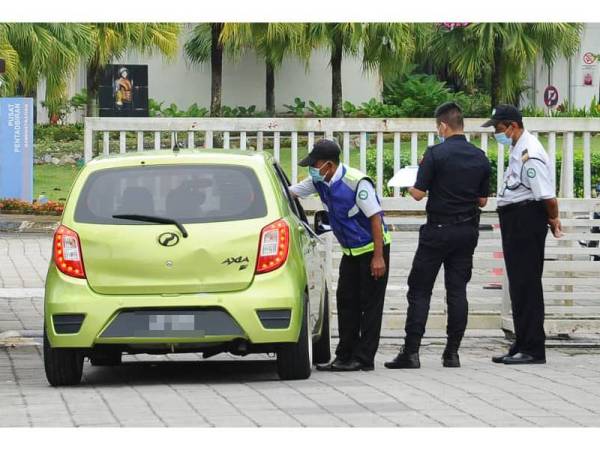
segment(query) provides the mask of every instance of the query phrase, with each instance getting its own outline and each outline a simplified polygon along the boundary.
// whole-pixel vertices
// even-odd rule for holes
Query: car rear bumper
[[[54,347],[90,348],[97,344],[174,344],[221,343],[243,338],[253,344],[267,344],[297,341],[301,325],[303,294],[303,286],[286,267],[271,273],[256,276],[251,286],[245,290],[236,292],[187,294],[176,295],[101,295],[90,289],[87,281],[64,276],[51,264],[46,281],[45,302],[45,325],[50,343]],[[182,329],[166,331],[140,327],[139,323],[147,323],[149,315],[156,317],[157,313],[165,317],[171,314],[194,315],[192,330],[184,325]]]

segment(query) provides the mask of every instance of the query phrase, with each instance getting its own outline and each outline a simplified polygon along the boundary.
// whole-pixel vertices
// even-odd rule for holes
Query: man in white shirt
[[[499,105],[493,111],[492,118],[481,126],[494,126],[496,139],[500,144],[509,145],[509,163],[505,173],[503,186],[497,200],[506,270],[508,278],[516,340],[506,355],[492,357],[493,362],[508,364],[545,364],[544,302],[542,282],[545,242],[549,225],[556,239],[562,236],[558,205],[555,194],[553,166],[539,140],[524,128],[521,113],[513,105]]]
[[[385,224],[383,211],[371,179],[357,170],[340,163],[340,148],[334,141],[324,139],[316,143],[309,155],[298,164],[309,168],[310,177],[289,188],[295,197],[304,197],[314,194],[318,194],[328,215],[331,227],[342,248],[343,256],[340,264],[337,294],[337,303],[339,338],[335,359],[330,363],[316,366],[318,370],[342,371],[374,370],[374,359],[379,343],[385,293],[388,278],[390,235]]]

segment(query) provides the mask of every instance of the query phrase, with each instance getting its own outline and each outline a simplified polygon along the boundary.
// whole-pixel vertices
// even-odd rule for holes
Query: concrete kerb
[[[0,232],[29,233],[43,233],[52,234],[57,227],[60,221],[60,216],[28,215],[4,214],[0,214]]]

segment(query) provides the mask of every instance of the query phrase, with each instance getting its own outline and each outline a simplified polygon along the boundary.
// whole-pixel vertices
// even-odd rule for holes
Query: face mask
[[[320,172],[320,168],[316,168],[311,166],[309,168],[309,173],[314,183],[315,182],[322,182],[324,181],[324,177]],[[322,165],[321,168],[323,167]]]
[[[503,132],[504,133],[498,133],[494,134],[495,140],[499,143],[503,145],[512,145],[512,139],[509,137]]]

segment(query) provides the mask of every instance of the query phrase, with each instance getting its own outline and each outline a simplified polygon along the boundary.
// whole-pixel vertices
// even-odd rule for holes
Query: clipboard
[[[419,166],[415,165],[414,166],[410,165],[403,168],[398,171],[388,182],[388,187],[397,188],[405,188],[414,186],[417,178],[417,174]]]

